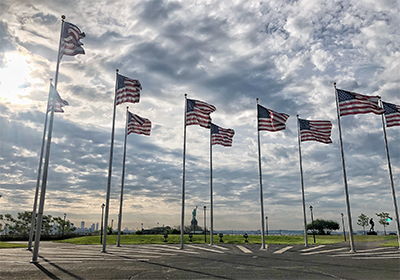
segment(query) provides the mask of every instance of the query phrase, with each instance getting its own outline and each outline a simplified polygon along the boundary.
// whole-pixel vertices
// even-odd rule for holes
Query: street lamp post
[[[111,231],[113,228],[113,222],[114,220],[112,218],[111,223]]]
[[[310,206],[309,208],[311,213],[312,227],[313,237],[314,243],[316,243],[315,234],[314,228],[313,213],[313,206]]]
[[[343,219],[344,214],[342,213],[341,212],[342,223],[343,229],[344,241],[346,241],[345,226],[344,221],[344,217]]]
[[[268,216],[266,216],[266,235],[268,235]]]
[[[207,236],[206,229],[206,206],[203,207],[204,211],[204,232],[205,244],[207,242],[206,239],[206,234]]]
[[[62,232],[62,236],[64,236],[65,223],[66,217],[66,215],[68,214],[64,213],[64,218]]]
[[[101,223],[101,231],[100,242],[102,245],[103,231],[103,221],[104,209],[105,205],[103,202],[101,205],[102,210]]]

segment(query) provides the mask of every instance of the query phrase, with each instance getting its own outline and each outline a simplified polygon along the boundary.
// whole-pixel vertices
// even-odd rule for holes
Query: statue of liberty
[[[197,207],[199,206],[196,206],[192,212],[191,228],[194,233],[197,227],[198,222],[196,218]]]
[[[196,214],[198,206],[196,206],[196,207],[192,212],[192,221],[197,221],[196,218]]]

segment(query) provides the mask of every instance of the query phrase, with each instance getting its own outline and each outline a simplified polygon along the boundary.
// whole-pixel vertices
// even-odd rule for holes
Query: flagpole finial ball
[[[50,78],[50,82],[54,81],[52,80],[54,79]]]
[[[67,16],[63,15],[61,16],[62,20],[65,20],[67,18],[65,17]]]
[[[184,96],[187,97],[187,94],[185,92]]]
[[[336,82],[334,82],[333,85],[336,86]]]
[[[116,69],[117,74],[119,71],[119,69]]]
[[[260,99],[256,98],[256,102],[257,101]]]

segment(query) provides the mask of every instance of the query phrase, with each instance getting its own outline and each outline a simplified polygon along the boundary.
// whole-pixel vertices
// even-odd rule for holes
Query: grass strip
[[[180,235],[168,235],[166,243],[163,235],[121,235],[120,244],[180,244]],[[289,245],[304,244],[304,236],[300,235],[295,235],[293,236],[265,236],[265,240],[266,244],[285,244]],[[354,235],[354,242],[365,242],[388,241],[386,246],[399,246],[395,236],[389,236],[379,235],[375,236],[359,235]],[[93,245],[100,244],[100,236],[87,236],[57,241],[53,242],[78,244],[85,245]],[[241,235],[224,235],[221,243],[219,236],[215,235],[212,240],[216,244],[220,243],[231,244],[245,244],[245,238]],[[339,235],[316,235],[316,244],[324,244],[324,245],[344,242],[343,236]],[[206,243],[210,243],[210,236],[208,235],[205,243],[204,235],[195,235],[190,239],[188,235],[184,235],[184,243],[190,244],[191,243],[197,244]],[[261,236],[257,235],[249,235],[247,239],[249,244],[262,244]],[[107,244],[117,244],[117,235],[107,235]],[[312,235],[308,235],[308,244],[314,244]],[[350,241],[348,235],[346,238],[347,242]]]
[[[0,240],[0,249],[3,248],[26,248],[28,247],[27,244],[16,243],[2,242]]]

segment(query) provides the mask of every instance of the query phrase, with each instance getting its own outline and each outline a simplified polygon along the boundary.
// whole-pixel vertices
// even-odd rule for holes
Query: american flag
[[[63,27],[61,34],[60,58],[60,61],[64,54],[65,55],[70,56],[74,56],[78,54],[85,54],[85,52],[83,48],[82,47],[83,43],[80,42],[80,38],[81,39],[85,37],[85,33],[81,32],[81,30],[75,25],[68,22],[64,22]]]
[[[61,108],[64,106],[69,105],[69,103],[65,100],[62,99],[59,94],[55,89],[53,85],[51,83],[50,88],[52,89],[50,89],[53,94],[55,94],[54,107],[54,111],[55,113],[57,112],[62,113],[65,111]],[[48,112],[52,111],[51,110],[52,103],[52,99],[50,99],[50,101],[48,105]]]
[[[327,144],[332,143],[332,141],[330,137],[331,135],[332,123],[329,121],[324,121],[318,120],[312,121],[301,119],[299,119],[300,129],[300,138],[302,142],[305,141],[315,141]]]
[[[218,144],[224,146],[232,146],[232,139],[235,133],[233,129],[225,129],[218,126],[212,123],[211,124],[211,129],[212,141],[212,145],[216,145]]]
[[[284,130],[286,127],[285,123],[289,116],[290,115],[288,115],[284,113],[278,113],[272,110],[266,108],[260,105],[258,105],[258,129],[259,131],[263,130],[272,131],[272,132],[277,131]]]
[[[128,112],[127,136],[131,133],[143,134],[144,135],[150,136],[151,126],[151,121],[145,118],[143,118],[135,114]]]
[[[116,105],[118,105],[126,102],[137,103],[139,102],[140,96],[140,92],[142,88],[140,81],[126,77],[117,73],[116,92]]]
[[[396,126],[400,126],[400,107],[399,105],[391,104],[393,103],[382,102],[383,106],[383,108],[385,111],[385,115],[386,123],[387,127]]]
[[[384,110],[379,105],[378,100],[379,102],[379,97],[375,96],[368,96],[356,93],[338,89],[336,89],[338,96],[339,104],[340,116],[350,115],[371,113],[378,114],[383,114]]]
[[[186,120],[186,125],[199,125],[205,128],[210,128],[211,126],[211,119],[210,114],[216,110],[214,106],[198,100],[187,99]]]

